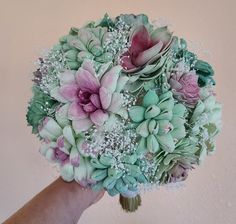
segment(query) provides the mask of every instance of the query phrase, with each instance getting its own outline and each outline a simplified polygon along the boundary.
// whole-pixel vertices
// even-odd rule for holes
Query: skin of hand
[[[84,188],[74,181],[69,183],[66,182],[59,178],[43,190],[33,198],[14,214],[2,224],[65,224],[72,224],[77,223],[79,219],[82,214],[86,209],[100,200],[104,196],[105,191],[95,192],[88,188]]]

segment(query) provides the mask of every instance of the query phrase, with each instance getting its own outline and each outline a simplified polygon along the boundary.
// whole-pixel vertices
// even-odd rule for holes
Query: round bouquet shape
[[[33,96],[28,106],[27,120],[33,131],[42,140],[40,151],[50,162],[58,164],[61,176],[64,180],[69,182],[74,180],[84,187],[88,187],[96,191],[104,189],[112,196],[120,194],[120,202],[124,210],[131,212],[136,210],[141,203],[140,193],[144,190],[157,186],[175,184],[183,181],[187,178],[189,171],[202,162],[206,155],[211,154],[215,151],[214,139],[221,127],[221,105],[216,101],[213,89],[215,82],[213,78],[214,72],[211,66],[206,62],[199,59],[195,53],[189,51],[185,40],[174,36],[167,26],[157,26],[149,21],[146,15],[122,14],[112,20],[107,14],[101,20],[90,23],[81,28],[71,28],[69,34],[60,38],[58,43],[54,46],[43,56],[39,58],[37,68],[33,75]]]

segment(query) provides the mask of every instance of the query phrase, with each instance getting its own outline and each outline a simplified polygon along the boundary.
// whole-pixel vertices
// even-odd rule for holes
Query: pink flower
[[[45,143],[41,146],[40,151],[49,161],[58,163],[62,166],[66,165],[68,163],[72,164],[75,167],[79,166],[80,162],[80,155],[78,150],[75,145],[75,141],[72,130],[70,126],[67,126],[63,128],[53,119],[49,117],[46,117],[42,123],[42,125],[39,129],[39,134]]]
[[[119,111],[123,103],[123,95],[116,91],[118,84],[119,74],[121,70],[121,66],[116,66],[112,68],[108,71],[99,79],[94,69],[91,61],[87,60],[82,65],[76,73],[76,74],[70,71],[63,73],[60,78],[61,86],[55,95],[55,91],[53,94],[55,98],[62,102],[69,102],[68,116],[72,123],[74,129],[77,133],[88,130],[92,125],[102,126],[109,117],[109,113],[115,113]]]
[[[156,28],[151,35],[150,35],[148,31],[144,25],[141,25],[136,28],[132,34],[130,39],[131,45],[128,51],[123,54],[120,59],[122,67],[128,72],[133,72],[140,68],[142,66],[148,63],[150,63],[158,59],[162,54],[166,52],[166,50],[170,44],[172,39],[172,35],[167,29],[167,27]]]
[[[172,89],[174,96],[179,100],[186,103],[189,107],[191,107],[195,106],[198,101],[200,97],[200,88],[198,85],[198,76],[197,76],[195,71],[189,71],[191,72],[184,73],[182,74],[178,72],[171,74],[171,76],[169,80],[169,83]]]

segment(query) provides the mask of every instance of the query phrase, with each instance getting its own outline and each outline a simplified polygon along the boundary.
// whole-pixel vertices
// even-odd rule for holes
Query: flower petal
[[[149,107],[149,106],[157,104],[159,100],[158,96],[154,90],[149,90],[146,94],[143,99],[143,106],[145,107]]]
[[[39,132],[40,136],[44,138],[44,137],[48,137],[49,139],[53,140],[58,137],[62,134],[62,130],[61,128],[55,120],[49,117],[46,117],[43,122],[43,126]],[[45,136],[44,133],[49,133],[49,136]]]
[[[144,51],[140,52],[136,58],[133,58],[133,63],[137,66],[141,66],[145,64],[161,51],[161,50],[163,46],[163,42],[161,41],[157,43],[157,44],[150,48]]]
[[[70,162],[73,166],[78,167],[80,163],[80,156],[78,151],[76,147],[74,145],[71,149],[70,154]]]
[[[60,92],[60,87],[56,87],[50,91],[50,96],[58,101],[63,103],[67,103],[69,101],[63,97],[60,93],[59,90]]]
[[[102,86],[109,90],[113,93],[116,89],[117,83],[117,81],[119,77],[120,72],[122,68],[121,66],[114,66],[114,67],[110,69],[107,73],[104,74],[101,80],[101,86]]]
[[[172,134],[167,133],[169,134],[159,135],[156,136],[156,137],[158,141],[159,145],[160,143],[161,149],[162,149],[167,152],[173,152],[175,148],[175,144],[171,135]]]
[[[78,120],[73,120],[72,123],[73,128],[77,134],[83,131],[87,131],[93,124],[91,120],[88,118],[84,118],[86,119]]]
[[[70,121],[69,122],[68,115],[68,111],[70,104],[68,103],[62,106],[57,108],[56,111],[55,116],[56,120],[60,126],[64,127],[64,126],[68,125]]]
[[[63,180],[69,182],[73,180],[74,178],[74,167],[69,163],[64,164],[66,165],[60,166],[60,170],[61,176]]]
[[[62,97],[71,102],[72,101],[76,100],[77,98],[77,93],[79,89],[77,84],[68,84],[63,86],[59,89],[59,93],[60,93]]]
[[[102,108],[106,110],[110,105],[111,104],[112,94],[109,90],[104,87],[101,87],[99,90],[100,101],[102,106]]]
[[[117,92],[121,92],[124,88],[129,79],[129,77],[125,75],[121,75],[118,80],[117,83],[116,93]]]
[[[149,152],[153,153],[157,153],[155,152],[159,151],[160,147],[158,142],[155,136],[153,135],[149,135],[147,139],[147,147],[149,151]]]
[[[83,119],[88,117],[86,113],[84,112],[82,108],[79,104],[78,102],[74,102],[70,104],[68,111],[68,118],[71,120],[76,120]]]
[[[146,120],[144,121],[140,124],[139,125],[136,129],[136,133],[143,137],[148,137],[149,133],[148,127],[149,123],[149,120]]]
[[[113,93],[111,103],[109,108],[107,109],[110,111],[114,113],[118,112],[121,108],[124,101],[123,100],[123,95],[119,93],[114,92],[116,93]]]
[[[172,32],[171,34],[166,26],[164,27],[160,27],[153,31],[151,35],[151,38],[152,42],[156,43],[160,41],[162,41],[166,47],[171,40],[172,34]]]
[[[98,94],[92,94],[89,99],[90,99],[90,100],[95,107],[97,108],[101,108],[101,104],[100,99]]]
[[[84,70],[86,70],[91,74],[94,76],[96,76],[96,72],[94,68],[93,63],[90,59],[85,59],[81,66]]]
[[[63,135],[68,142],[72,145],[74,146],[75,144],[75,140],[73,132],[71,126],[67,125],[69,126],[64,127],[63,130]]]
[[[144,120],[145,108],[141,106],[132,106],[129,111],[129,115],[132,121],[139,123],[140,122]]]
[[[83,110],[88,113],[90,113],[94,112],[97,108],[90,102],[84,105],[83,106]]]
[[[139,53],[149,48],[150,44],[150,36],[145,26],[143,25],[139,25],[134,31],[131,37],[131,46],[129,50],[130,54],[134,57],[137,57]]]
[[[100,109],[99,109],[94,112],[90,114],[90,118],[94,124],[99,125],[97,126],[102,126],[104,123],[108,118],[108,113],[104,112]]]
[[[97,93],[99,89],[100,85],[98,79],[92,74],[88,71],[82,68],[81,68],[77,71],[76,76],[76,80],[80,89],[83,91],[87,91],[93,93]]]
[[[131,56],[129,52],[126,52],[121,56],[120,61],[120,65],[126,70],[128,70],[136,68],[136,66],[132,63]]]

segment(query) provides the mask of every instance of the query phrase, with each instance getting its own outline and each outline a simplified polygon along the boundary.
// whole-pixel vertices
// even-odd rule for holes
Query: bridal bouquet
[[[112,19],[106,14],[102,20],[89,23],[81,28],[71,28],[68,35],[61,37],[58,43],[49,50],[44,56],[39,58],[37,70],[33,74],[33,96],[28,106],[27,120],[33,131],[43,141],[39,152],[51,162],[58,164],[61,176],[64,180],[69,182],[74,180],[84,187],[91,187],[94,191],[104,189],[112,196],[120,194],[120,203],[125,211],[135,211],[141,202],[139,194],[143,190],[151,187],[172,184],[183,181],[187,178],[189,171],[202,162],[207,155],[212,154],[215,150],[214,140],[221,127],[221,106],[216,100],[213,89],[215,82],[213,77],[214,71],[208,63],[198,58],[196,54],[188,50],[186,41],[173,35],[166,26],[157,26],[149,21],[146,15],[122,15]]]

